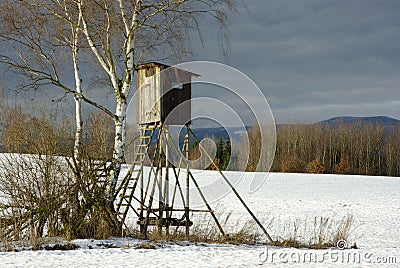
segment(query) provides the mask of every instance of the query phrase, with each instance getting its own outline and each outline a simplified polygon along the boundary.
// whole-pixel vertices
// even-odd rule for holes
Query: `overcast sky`
[[[195,60],[207,60],[227,63],[245,73],[259,86],[269,102],[276,122],[280,123],[293,122],[315,122],[341,115],[364,116],[384,115],[400,119],[400,0],[245,0],[248,11],[241,8],[238,14],[233,16],[229,24],[232,33],[231,50],[228,62],[223,58],[218,41],[217,26],[205,20],[204,47],[194,43]],[[0,81],[0,85],[9,80],[3,77]]]
[[[245,1],[249,12],[242,10],[229,22],[232,33],[231,48],[229,64],[250,76],[259,86],[268,100],[277,123],[290,122],[314,122],[340,115],[366,116],[383,115],[400,119],[400,0],[394,0],[257,0]],[[208,25],[206,32],[206,47],[195,46],[195,59],[225,62],[218,47],[216,26]]]

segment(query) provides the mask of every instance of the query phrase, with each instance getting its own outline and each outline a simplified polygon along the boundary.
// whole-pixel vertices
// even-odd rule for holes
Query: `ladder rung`
[[[126,193],[122,193],[118,196],[123,200],[128,201],[127,198],[129,199],[129,196],[124,195],[126,196],[122,195]]]
[[[137,129],[147,129],[145,128],[153,129],[157,126],[154,125],[149,125],[145,126],[141,126]]]
[[[141,125],[140,124],[139,129],[144,128],[152,127],[156,125],[151,124],[147,124],[145,125]]]

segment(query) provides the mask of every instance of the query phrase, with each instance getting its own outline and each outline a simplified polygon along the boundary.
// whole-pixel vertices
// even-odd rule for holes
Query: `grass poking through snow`
[[[302,235],[300,231],[301,227],[301,223],[297,221],[284,228],[289,234],[286,234],[286,238],[280,238],[273,242],[273,246],[284,247],[304,248],[315,249],[322,249],[338,247],[338,241],[343,243],[339,245],[341,249],[350,248],[357,248],[355,242],[351,247],[348,243],[349,235],[352,229],[354,222],[354,217],[351,215],[347,215],[340,220],[336,220],[332,218],[322,217],[315,217],[312,227],[306,225],[302,226],[304,231]]]

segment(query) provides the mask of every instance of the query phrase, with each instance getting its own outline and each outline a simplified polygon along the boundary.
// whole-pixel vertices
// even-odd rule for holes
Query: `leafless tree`
[[[71,238],[81,238],[92,237],[105,238],[109,235],[115,235],[119,233],[115,226],[115,216],[110,212],[105,198],[106,194],[105,183],[108,172],[107,160],[112,156],[112,146],[107,148],[107,142],[112,143],[112,133],[110,133],[110,118],[103,115],[95,117],[89,116],[83,142],[82,159],[79,170],[75,159],[70,156],[74,143],[74,137],[69,118],[58,118],[48,115],[44,110],[40,111],[32,110],[25,114],[20,107],[2,109],[1,117],[6,121],[3,138],[5,147],[8,153],[0,154],[0,232],[8,239],[39,238],[47,235]]]
[[[134,80],[134,72],[137,65],[147,60],[161,60],[182,59],[191,54],[191,43],[195,35],[202,41],[202,21],[212,17],[220,27],[223,42],[229,37],[226,30],[228,15],[236,10],[235,0],[132,0],[128,1],[116,0],[3,0],[0,6],[2,11],[0,36],[4,47],[12,49],[0,56],[0,61],[18,74],[24,75],[28,79],[22,88],[32,88],[54,86],[74,95],[76,104],[76,125],[75,156],[79,159],[79,147],[82,137],[81,101],[84,101],[100,109],[113,119],[115,130],[113,158],[113,170],[107,188],[109,205],[113,210],[113,202],[116,197],[115,190],[124,157],[127,101],[132,92],[132,84]],[[108,81],[106,88],[113,92],[116,104],[113,112],[84,95],[82,91],[82,72],[79,63],[83,60],[92,60],[96,68],[102,69],[101,77],[106,77]],[[68,78],[74,76],[75,86],[69,85]],[[66,54],[71,63],[62,62]],[[64,74],[71,68],[71,74]]]
[[[168,1],[164,0],[154,1],[135,0],[137,1],[105,0],[103,1],[77,1],[78,10],[82,16],[82,32],[85,37],[94,57],[109,79],[110,84],[115,96],[116,104],[114,114],[115,134],[113,164],[113,177],[108,190],[110,203],[115,197],[115,189],[124,155],[126,131],[126,118],[127,100],[131,92],[135,68],[139,64],[145,61],[157,59],[181,59],[191,52],[191,44],[190,40],[193,32],[200,33],[201,20],[207,15],[212,15],[223,28],[226,26],[227,13],[235,9],[234,1],[228,0],[213,0],[209,1],[183,0]]]

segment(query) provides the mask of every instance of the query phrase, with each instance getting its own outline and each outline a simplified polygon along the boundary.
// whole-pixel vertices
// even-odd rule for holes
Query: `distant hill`
[[[380,124],[385,127],[395,127],[399,125],[400,121],[396,119],[384,116],[364,117],[340,116],[342,117],[334,117],[320,122],[318,123],[334,125],[342,123],[349,124],[355,123],[358,122],[367,123]]]
[[[228,136],[228,133],[226,129],[222,127],[218,127],[220,128],[198,128],[192,129],[198,138],[202,139],[205,137],[215,137],[218,141],[221,137],[225,140]],[[232,128],[228,128],[229,132],[233,133],[233,139],[237,140],[241,138],[241,137],[244,133],[241,132],[242,128],[234,127],[230,127]],[[247,131],[251,127],[245,127]]]
[[[316,123],[317,124],[337,125],[341,123],[350,124],[358,122],[367,123],[380,124],[385,127],[389,128],[398,127],[400,123],[400,120],[384,116],[364,117],[341,116],[339,117],[335,117]],[[218,128],[196,128],[192,129],[193,131],[200,140],[206,137],[213,137],[218,140],[222,137],[224,139],[228,138],[228,134],[225,128],[220,127]],[[235,133],[233,139],[238,141],[243,133],[239,133],[239,128],[227,128],[234,133]],[[277,125],[277,129],[278,127],[287,125],[286,123],[281,125]],[[246,130],[248,130],[251,128],[247,125]],[[182,140],[184,133],[181,133]]]
[[[357,122],[370,123],[376,124],[378,123],[386,127],[391,128],[400,126],[400,120],[384,116],[364,117],[342,116],[335,117],[316,123],[317,124],[321,124],[336,125],[342,123],[347,123],[349,124]],[[218,141],[221,137],[224,139],[228,138],[228,134],[226,129],[222,127],[216,128],[194,128],[192,129],[196,136],[201,140],[206,137],[213,137]],[[228,128],[230,132],[234,133],[233,140],[239,141],[242,136],[241,128],[233,127]],[[4,127],[1,121],[0,123],[0,137]],[[184,132],[180,132],[180,139],[183,140]],[[246,130],[250,130],[250,126],[245,126]],[[2,151],[2,145],[0,140],[0,151]],[[277,127],[287,125],[286,123],[282,125],[277,125]]]
[[[243,129],[238,127],[230,127],[226,129],[222,127],[217,127],[213,128],[192,128],[192,130],[198,139],[201,140],[205,138],[214,138],[218,141],[221,137],[225,140],[229,137],[228,132],[233,133],[233,137],[231,137],[231,141],[239,141],[242,137],[243,133]],[[180,141],[184,141],[183,140],[185,134],[185,131],[181,131],[179,137],[180,135]],[[170,127],[170,131],[171,133],[175,131],[177,131]],[[246,126],[245,129],[248,131],[250,127]]]
[[[350,124],[358,122],[366,123],[381,124],[382,126],[390,128],[397,127],[400,125],[400,120],[384,116],[363,117],[343,116],[338,117],[334,117],[317,123],[315,124],[321,124],[336,125],[341,123]],[[198,128],[192,129],[197,136],[200,140],[206,137],[215,137],[218,141],[221,137],[225,139],[228,137],[227,131],[221,127],[219,128]],[[229,128],[229,130],[235,133],[233,139],[239,140],[242,133],[239,133],[239,128]],[[277,125],[277,127],[286,125],[288,124],[283,124],[281,125]],[[246,129],[247,130],[251,127],[247,126]]]

